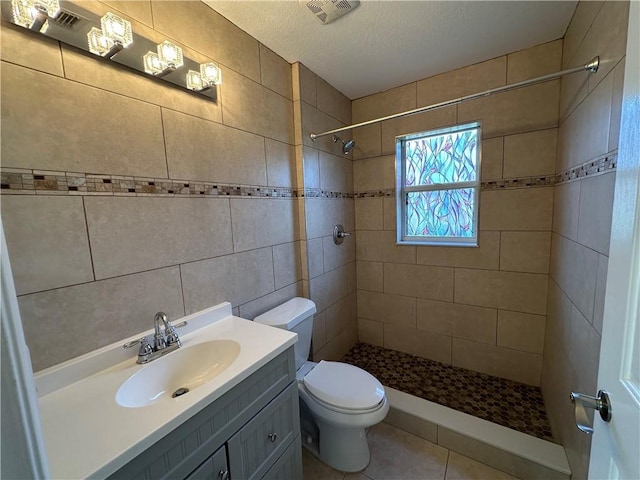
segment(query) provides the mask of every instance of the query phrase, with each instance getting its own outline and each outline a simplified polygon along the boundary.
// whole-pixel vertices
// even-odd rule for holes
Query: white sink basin
[[[175,393],[177,397],[184,395],[218,375],[231,365],[240,353],[240,344],[232,340],[213,340],[187,347],[183,347],[146,365],[126,380],[117,391],[116,400],[119,405],[131,408],[143,407],[162,401],[173,400]]]

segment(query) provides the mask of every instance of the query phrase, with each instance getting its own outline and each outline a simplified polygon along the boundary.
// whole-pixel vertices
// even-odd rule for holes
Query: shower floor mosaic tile
[[[359,342],[345,355],[342,361],[360,367],[375,376],[384,385],[530,435],[553,442],[550,425],[547,418],[540,388],[426,359],[405,353]]]

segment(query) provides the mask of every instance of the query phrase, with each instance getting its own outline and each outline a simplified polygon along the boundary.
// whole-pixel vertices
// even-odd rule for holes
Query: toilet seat
[[[316,400],[328,408],[339,412],[352,414],[365,413],[378,409],[385,398],[384,387],[376,378],[367,372],[355,366],[339,362],[332,362],[322,361],[303,377],[302,382],[307,392]]]

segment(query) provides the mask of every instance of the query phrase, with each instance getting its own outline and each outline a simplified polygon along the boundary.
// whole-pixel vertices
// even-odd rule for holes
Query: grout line
[[[158,107],[160,108],[160,122],[162,131],[163,141],[164,153],[165,157],[166,173],[168,179],[170,175],[169,172],[168,154],[167,151],[166,136],[164,120],[163,109],[162,107]]]
[[[91,241],[91,237],[89,232],[88,221],[88,217],[86,209],[85,200],[83,196],[82,203],[84,215],[84,220],[87,237],[88,244],[91,263],[92,266],[93,282],[97,281],[96,278],[95,268],[94,261],[94,256],[92,250]],[[84,282],[87,283],[93,283],[91,282]]]
[[[187,315],[186,312],[186,305],[184,291],[184,285],[182,277],[182,270],[181,265],[178,265],[179,271],[181,289],[183,305],[183,311],[185,316]]]

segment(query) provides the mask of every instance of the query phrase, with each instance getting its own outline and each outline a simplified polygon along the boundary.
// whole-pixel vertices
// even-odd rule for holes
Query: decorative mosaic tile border
[[[560,184],[586,177],[605,173],[617,169],[617,160],[618,154],[616,150],[594,160],[589,161],[571,169],[566,170],[556,175],[556,179],[555,184]]]

